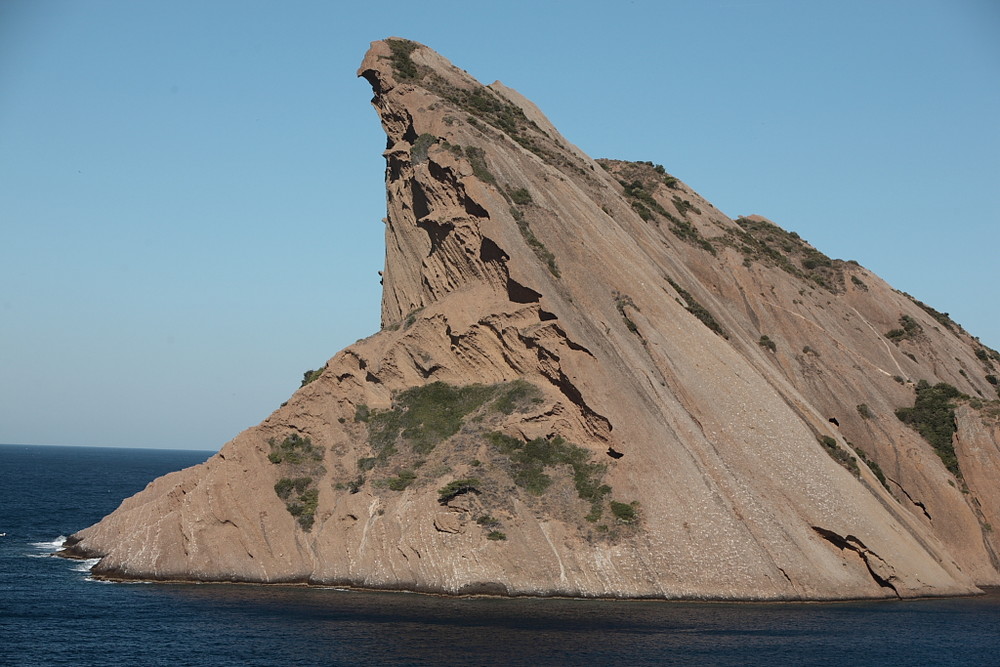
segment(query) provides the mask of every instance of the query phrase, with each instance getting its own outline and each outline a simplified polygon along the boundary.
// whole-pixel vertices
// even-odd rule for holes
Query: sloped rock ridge
[[[744,600],[817,600],[973,594],[979,586],[1000,584],[999,412],[997,398],[998,355],[942,313],[893,288],[857,263],[831,259],[798,236],[757,215],[731,220],[658,164],[591,159],[562,137],[535,106],[504,84],[482,85],[426,46],[393,37],[373,43],[358,72],[374,88],[373,104],[387,133],[385,248],[381,331],[337,353],[273,414],[233,439],[206,463],[159,478],[103,520],[69,538],[63,555],[100,558],[92,573],[104,579],[298,583],[457,594]]]

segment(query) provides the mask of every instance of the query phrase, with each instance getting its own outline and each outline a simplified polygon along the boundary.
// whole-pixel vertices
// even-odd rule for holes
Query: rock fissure
[[[923,502],[919,501],[912,497],[902,485],[896,480],[890,477],[886,476],[886,479],[894,484],[907,499],[912,504],[920,509],[926,518],[930,521],[932,518]]]
[[[889,589],[899,597],[899,592],[894,582],[896,576],[891,566],[874,552],[867,548],[862,541],[851,535],[844,537],[833,531],[816,526],[812,526],[815,532],[839,549],[854,552],[861,558],[873,580],[881,587]]]

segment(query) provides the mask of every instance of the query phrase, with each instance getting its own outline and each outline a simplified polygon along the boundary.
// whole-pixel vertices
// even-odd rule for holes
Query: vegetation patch
[[[304,530],[309,531],[313,525],[315,512],[318,506],[318,491],[313,484],[313,477],[299,477],[297,478],[282,478],[274,485],[274,489],[279,498],[286,501],[286,508]]]
[[[843,467],[851,472],[858,477],[860,473],[856,459],[847,451],[839,446],[836,440],[829,436],[819,436],[818,440],[828,454]]]
[[[856,406],[856,408],[860,416],[865,419],[872,419],[876,416],[874,414],[868,405],[863,403]]]
[[[868,467],[886,490],[892,492],[888,485],[887,479],[879,465],[868,457],[866,453],[861,448],[854,447],[859,457]]]
[[[553,253],[540,241],[531,229],[528,223],[524,218],[523,214],[517,209],[512,207],[511,213],[515,220],[522,237],[526,243],[540,260],[545,264],[551,274],[557,278],[561,275]]]
[[[541,402],[540,392],[537,387],[523,379],[519,379],[509,383],[500,391],[492,404],[492,408],[505,415],[511,415],[527,406]]]
[[[680,217],[671,213],[659,203],[653,194],[661,183],[670,189],[677,189],[681,186],[678,180],[668,174],[662,166],[651,162],[633,162],[598,160],[599,164],[606,170],[615,175],[623,189],[623,193],[632,207],[644,221],[658,223],[657,214],[670,222],[669,228],[672,233],[685,242],[698,246],[714,255],[718,253],[712,242],[705,238],[687,218],[688,212],[702,213],[694,204],[678,195],[672,195],[672,201]]]
[[[759,340],[758,343],[761,347],[768,350],[773,353],[776,352],[776,343],[766,335],[762,335]]]
[[[915,429],[926,440],[930,443],[948,470],[957,478],[962,478],[953,444],[953,436],[957,429],[955,418],[955,399],[966,398],[958,389],[951,385],[943,382],[932,386],[924,379],[917,384],[914,406],[909,408],[900,408],[895,411],[896,416],[903,422]]]
[[[901,293],[908,298],[916,305],[926,312],[948,330],[953,332],[962,331],[962,327],[953,320],[948,313],[943,313],[920,301],[905,292]]]
[[[480,480],[477,478],[466,478],[464,479],[454,480],[438,490],[440,504],[446,505],[457,496],[468,493],[480,494]]]
[[[540,390],[526,381],[520,380],[496,385],[475,384],[456,387],[440,381],[412,388],[395,394],[391,409],[366,412],[369,443],[375,452],[376,463],[383,463],[397,451],[397,444],[406,443],[412,452],[426,455],[439,444],[457,433],[468,416],[488,404],[488,409],[507,414],[521,410],[540,400]]]
[[[482,131],[486,128],[478,121],[482,121],[505,134],[522,147],[536,155],[546,162],[557,167],[570,167],[580,171],[578,167],[544,145],[543,138],[550,139],[546,133],[539,128],[535,122],[527,118],[522,109],[488,88],[477,85],[469,88],[457,87],[435,73],[420,82],[429,90],[438,95],[452,105],[468,114],[466,119],[469,124]]]
[[[318,369],[314,370],[308,370],[303,373],[303,378],[300,385],[300,388],[314,381],[319,378],[322,374],[322,372],[326,369],[326,365]]]
[[[352,494],[358,493],[365,483],[365,477],[361,474],[357,478],[344,482],[339,482],[333,486],[338,490],[347,490]]]
[[[868,285],[861,280],[861,279],[854,275],[851,275],[851,282],[860,289],[865,292],[869,291]]]
[[[729,233],[723,241],[743,254],[745,266],[750,266],[757,261],[776,267],[798,278],[811,281],[831,292],[844,291],[843,262],[833,260],[809,245],[796,232],[788,232],[768,221],[739,217],[735,221],[741,230]]]
[[[524,188],[519,188],[509,193],[509,196],[512,202],[519,205],[527,205],[532,203],[533,201],[532,197],[528,190]]]
[[[386,41],[392,52],[391,59],[396,78],[402,81],[416,80],[420,78],[420,74],[416,65],[411,58],[412,52],[417,48],[417,44],[411,41],[402,39],[390,39]]]
[[[903,340],[916,340],[923,332],[923,328],[916,320],[909,316],[904,314],[899,319],[900,328],[893,329],[885,334],[885,337],[897,344]]]
[[[611,500],[610,505],[611,512],[620,523],[627,524],[635,524],[638,520],[638,512],[637,514],[638,500],[631,503],[624,503]]]
[[[641,312],[639,308],[634,303],[630,296],[616,291],[612,293],[616,307],[624,321],[629,331],[634,334],[641,336],[637,326],[633,320],[628,315],[626,311],[626,307],[631,308],[637,312]]]
[[[694,205],[689,201],[677,195],[672,195],[672,202],[680,215],[686,218],[689,211],[697,214],[701,214],[701,210]]]
[[[497,181],[495,177],[489,170],[486,164],[485,158],[485,154],[482,148],[468,145],[465,149],[465,154],[471,165],[474,174],[478,179],[497,188]]]
[[[411,164],[419,164],[427,160],[429,150],[438,140],[434,134],[424,133],[417,137],[411,148]]]
[[[682,240],[698,246],[705,250],[714,256],[717,255],[717,251],[713,244],[707,239],[703,237],[694,225],[686,220],[679,220],[673,216],[669,216],[671,223],[670,229],[673,234]]]
[[[419,307],[408,313],[404,320],[402,327],[404,331],[409,329],[411,327],[416,323],[417,317],[422,310],[423,312],[424,307]]]
[[[409,469],[403,469],[396,474],[396,475],[385,480],[385,484],[390,490],[397,491],[402,491],[415,481],[417,476],[413,470]]]
[[[299,464],[323,461],[323,448],[314,445],[308,436],[301,436],[296,433],[291,433],[279,442],[274,438],[269,438],[268,443],[271,450],[268,456],[270,462],[276,464],[286,463],[293,464]]]
[[[647,217],[643,216],[642,209],[648,214],[651,209],[665,218],[670,214],[658,203],[650,192],[646,190],[642,181],[637,179],[630,182],[622,180],[618,181],[623,188],[625,196],[631,200],[633,206],[644,220],[651,220],[652,216]],[[640,204],[640,208],[635,206],[636,202]]]
[[[494,448],[508,457],[512,465],[514,483],[534,495],[541,496],[551,486],[553,479],[546,471],[561,465],[569,466],[572,470],[574,485],[580,498],[591,504],[591,511],[586,517],[588,521],[596,522],[602,514],[605,497],[611,493],[611,487],[601,482],[607,466],[591,462],[591,453],[586,449],[567,442],[559,435],[549,440],[541,437],[527,442],[498,432],[490,432],[486,437]]]
[[[688,292],[682,288],[671,278],[667,277],[667,281],[671,286],[681,297],[685,303],[683,304],[688,311],[696,317],[706,326],[714,332],[728,340],[728,335],[711,313],[705,308]]]

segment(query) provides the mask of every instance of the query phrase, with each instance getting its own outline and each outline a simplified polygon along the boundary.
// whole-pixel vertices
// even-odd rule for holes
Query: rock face
[[[115,579],[293,582],[448,593],[766,600],[869,598],[967,594],[1000,582],[1000,499],[996,369],[1000,358],[944,315],[895,290],[858,264],[834,260],[760,216],[731,220],[656,164],[590,159],[561,136],[532,103],[498,82],[485,87],[426,47],[403,39],[374,42],[361,67],[388,137],[386,247],[381,331],[339,352],[280,408],[203,464],[156,480],[102,521],[69,538],[66,555],[101,558],[94,575]]]

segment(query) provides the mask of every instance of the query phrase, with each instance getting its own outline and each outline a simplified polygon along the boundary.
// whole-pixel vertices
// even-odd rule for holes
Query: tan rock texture
[[[969,594],[1000,581],[998,564],[1000,433],[995,410],[998,356],[941,313],[923,306],[855,263],[831,260],[803,240],[756,216],[733,221],[656,164],[590,159],[562,137],[533,104],[498,82],[485,87],[425,46],[394,38],[373,43],[361,66],[388,138],[386,245],[381,331],[339,352],[283,406],[201,465],[159,478],[101,522],[70,537],[66,555],[102,558],[93,571],[102,578],[316,584],[460,594],[755,600],[876,598]],[[914,406],[918,380],[957,386],[954,445],[960,471],[955,475],[914,427],[899,420],[894,410]]]

